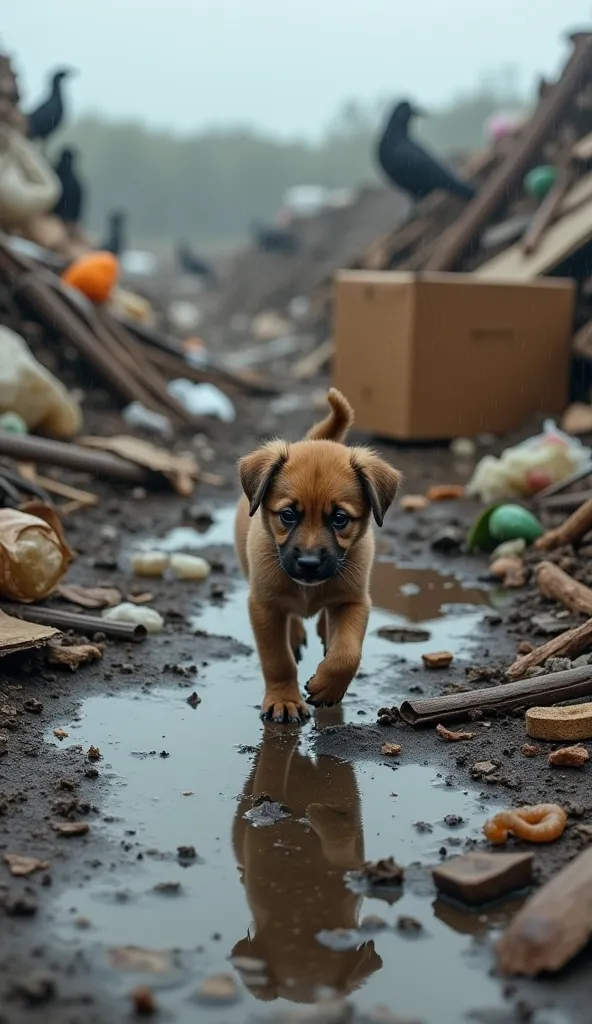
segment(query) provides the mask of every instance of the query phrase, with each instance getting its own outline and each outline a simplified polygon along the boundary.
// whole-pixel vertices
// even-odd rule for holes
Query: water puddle
[[[119,845],[124,867],[108,870],[106,864],[78,888],[71,888],[53,906],[56,936],[73,946],[83,945],[104,972],[105,984],[116,991],[129,992],[131,978],[114,967],[114,947],[137,946],[154,951],[175,950],[158,972],[142,979],[158,990],[159,1003],[179,1021],[219,1019],[220,1010],[195,1006],[195,990],[206,976],[220,972],[234,975],[239,995],[236,1005],[225,1007],[225,1021],[240,1021],[268,1016],[268,1002],[311,1003],[326,990],[353,996],[361,1009],[385,1003],[395,1012],[434,1024],[458,1022],[470,1008],[502,1006],[498,984],[488,975],[487,939],[516,904],[471,913],[434,897],[428,866],[439,862],[444,847],[450,856],[463,851],[465,842],[478,836],[483,819],[493,808],[481,806],[475,793],[448,788],[433,768],[412,764],[395,765],[314,755],[310,733],[260,727],[238,665],[227,662],[209,667],[198,681],[202,702],[194,711],[179,691],[87,700],[79,719],[69,724],[70,742],[101,747],[100,773],[111,780],[105,807],[92,828]],[[367,895],[357,891],[344,878],[364,862],[392,854],[407,871],[402,889]],[[282,806],[277,821],[259,828],[249,813],[264,797]],[[179,860],[177,848],[194,846],[197,857]],[[455,824],[444,820],[451,814],[463,819]],[[343,949],[343,935],[355,936]]]
[[[480,805],[475,792],[450,789],[434,768],[403,760],[400,764],[346,746],[340,758],[322,754],[313,729],[262,728],[255,709],[262,693],[257,658],[245,654],[205,666],[194,682],[202,702],[190,708],[185,690],[88,699],[79,719],[68,725],[70,741],[102,750],[101,774],[111,779],[106,806],[92,827],[118,844],[125,863],[64,894],[55,904],[56,931],[65,942],[80,944],[80,919],[86,920],[85,945],[105,973],[105,983],[120,992],[130,991],[130,979],[113,966],[113,947],[135,946],[178,951],[160,975],[148,975],[165,1009],[181,1021],[219,1019],[220,1010],[195,1004],[195,989],[210,973],[233,973],[239,994],[236,1004],[225,1008],[225,1022],[268,1017],[267,1002],[312,1003],[324,991],[353,994],[360,1009],[383,1003],[396,1013],[433,1024],[454,1024],[470,1009],[503,1005],[498,984],[487,974],[489,937],[516,905],[474,913],[435,898],[429,867],[479,836],[484,817],[494,809]],[[466,654],[490,595],[433,570],[399,567],[379,556],[372,579],[373,607],[359,679],[354,680],[343,707],[317,713],[317,723],[373,721],[378,706],[400,700],[409,688],[409,672],[421,666],[421,654],[438,648]],[[252,649],[253,641],[246,611],[246,582],[239,583],[224,602],[207,604],[191,619],[190,629],[231,637]],[[231,544],[234,507],[229,507],[202,533],[185,525],[141,546],[174,551],[196,551]],[[366,893],[346,880],[364,861],[393,855],[408,870],[402,890]],[[299,673],[302,682],[312,676],[323,653],[312,626]],[[419,627],[424,633],[416,643],[403,642],[405,633],[385,638],[383,629]]]

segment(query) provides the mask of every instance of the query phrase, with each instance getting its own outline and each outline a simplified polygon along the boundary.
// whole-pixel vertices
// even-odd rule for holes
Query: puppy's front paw
[[[338,676],[333,676],[329,673],[318,670],[305,686],[306,691],[308,692],[307,703],[315,707],[330,707],[340,702],[343,698],[351,680]]]
[[[277,693],[266,695],[262,704],[260,715],[261,719],[281,724],[301,724],[310,718],[310,710],[302,699],[299,693],[283,696]]]

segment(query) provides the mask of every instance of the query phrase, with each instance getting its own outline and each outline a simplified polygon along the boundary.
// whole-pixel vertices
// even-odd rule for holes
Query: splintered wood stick
[[[530,668],[543,664],[550,657],[576,657],[592,647],[592,617],[580,626],[563,633],[516,660],[506,671],[507,678],[512,681],[522,679]]]
[[[399,709],[401,719],[411,726],[423,727],[446,721],[456,721],[468,718],[473,711],[480,711],[485,714],[511,710],[515,708],[543,707],[592,695],[592,666],[587,665],[581,667],[510,683],[504,683],[496,686],[422,699],[410,699],[403,702]]]
[[[592,849],[587,849],[569,863],[532,896],[514,918],[497,945],[496,952],[499,968],[504,975],[522,975],[533,976],[546,971],[558,971],[572,959],[588,942],[592,934]]]
[[[558,601],[571,611],[592,616],[592,589],[578,582],[553,563],[544,561],[535,568],[535,578],[540,591],[544,597]]]
[[[558,528],[548,531],[535,542],[535,547],[539,550],[550,550],[565,545],[573,544],[580,540],[586,533],[592,529],[592,497],[570,516]]]

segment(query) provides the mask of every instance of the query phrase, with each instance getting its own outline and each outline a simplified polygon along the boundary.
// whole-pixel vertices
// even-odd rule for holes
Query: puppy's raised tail
[[[312,426],[306,435],[306,439],[315,440],[325,439],[340,442],[344,441],[350,428],[354,421],[354,413],[352,407],[342,393],[335,388],[331,388],[326,396],[331,409],[328,415],[320,422]]]

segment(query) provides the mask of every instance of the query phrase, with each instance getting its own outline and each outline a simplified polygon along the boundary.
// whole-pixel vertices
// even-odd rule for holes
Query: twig
[[[518,659],[508,669],[506,673],[508,680],[518,680],[524,678],[530,668],[543,664],[548,659],[552,657],[576,657],[592,647],[592,617],[580,626],[563,633]]]
[[[592,497],[581,506],[558,528],[548,531],[534,543],[537,550],[549,550],[566,545],[574,544],[582,538],[586,533],[592,529]]]
[[[578,582],[553,563],[544,561],[535,568],[535,578],[541,594],[546,598],[558,601],[571,611],[592,616],[592,590],[583,584]]]

